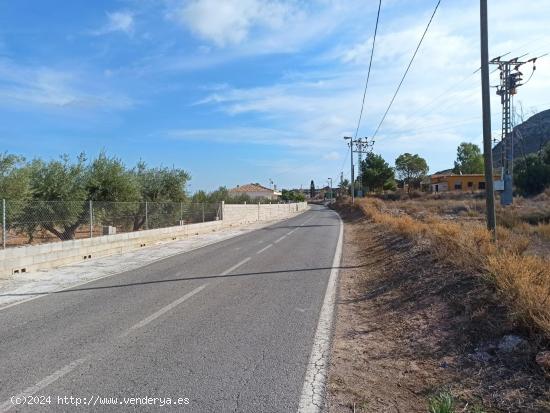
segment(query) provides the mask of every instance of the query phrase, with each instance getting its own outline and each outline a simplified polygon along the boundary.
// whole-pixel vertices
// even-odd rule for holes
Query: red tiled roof
[[[247,184],[231,189],[230,192],[268,192],[272,194],[273,190],[262,186],[258,184],[254,184],[250,183],[252,184]]]

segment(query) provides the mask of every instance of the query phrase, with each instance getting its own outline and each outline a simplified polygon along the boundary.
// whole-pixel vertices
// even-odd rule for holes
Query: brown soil
[[[403,239],[366,220],[359,211],[347,208],[339,210],[345,221],[344,250],[340,278],[336,325],[328,384],[328,407],[330,412],[427,412],[427,398],[443,390],[450,390],[455,397],[460,411],[469,412],[475,406],[482,406],[484,412],[550,412],[550,381],[533,359],[542,344],[514,323],[491,285],[479,276],[436,262],[426,247]],[[520,348],[508,353],[499,350],[497,345],[506,333],[529,339]]]

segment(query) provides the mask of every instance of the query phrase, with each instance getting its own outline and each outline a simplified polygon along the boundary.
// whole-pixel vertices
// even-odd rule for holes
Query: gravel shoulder
[[[328,412],[428,412],[428,398],[443,391],[450,391],[455,397],[458,412],[550,412],[550,382],[535,362],[535,355],[540,346],[527,332],[520,330],[489,284],[479,276],[436,262],[427,247],[404,239],[369,221],[357,210],[341,207],[340,212],[345,222],[344,249],[341,266],[337,314],[327,392]],[[504,344],[517,339],[517,343],[508,348]]]

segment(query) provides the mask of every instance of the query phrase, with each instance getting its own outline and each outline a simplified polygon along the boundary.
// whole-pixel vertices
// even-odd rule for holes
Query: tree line
[[[247,194],[233,194],[223,186],[212,192],[198,191],[190,197],[186,189],[191,176],[186,170],[173,167],[149,167],[143,160],[130,168],[119,158],[101,152],[96,158],[88,158],[84,153],[73,159],[66,155],[47,161],[40,159],[27,160],[23,157],[6,153],[0,154],[0,199],[7,199],[6,218],[8,230],[27,236],[30,243],[38,231],[44,230],[63,240],[74,239],[76,231],[84,225],[88,225],[91,219],[96,223],[103,223],[120,227],[126,231],[137,231],[147,226],[151,228],[177,224],[178,220],[187,219],[202,215],[203,207],[197,204],[260,202],[271,202],[264,199],[251,199]],[[283,190],[282,201],[304,201],[303,195],[296,192]],[[91,218],[90,201],[93,209]]]
[[[514,183],[520,194],[528,196],[535,195],[543,192],[546,188],[550,188],[550,142],[547,145],[535,153],[527,155],[514,161]]]
[[[144,203],[182,202],[187,201],[186,186],[191,177],[184,169],[163,167],[148,167],[146,163],[141,161],[129,169],[119,158],[101,152],[96,158],[88,159],[85,154],[80,154],[74,161],[65,155],[58,159],[47,161],[40,159],[27,160],[20,156],[5,153],[0,155],[0,198],[8,200],[7,215],[8,228],[28,235],[30,242],[38,229],[46,230],[61,239],[73,239],[78,228],[90,220],[89,201],[95,204],[94,212],[100,220],[113,221],[124,218],[125,224],[132,230],[139,230],[144,226],[146,218]]]
[[[394,166],[392,166],[380,155],[370,152],[366,156],[359,166],[361,174],[357,179],[357,184],[368,191],[377,192],[385,190],[396,190],[398,186],[405,187],[409,190],[415,189],[419,189],[423,180],[427,177],[429,168],[426,160],[417,154],[405,153],[398,156],[395,161]],[[483,156],[480,149],[477,145],[471,143],[463,142],[457,147],[457,156],[452,173],[472,174],[483,173]]]
[[[385,190],[395,190],[398,186],[406,187],[410,190],[420,188],[422,182],[427,176],[429,168],[425,159],[416,154],[405,153],[397,157],[393,167],[379,155],[369,152],[359,166],[361,174],[355,185],[366,189],[367,191],[378,192]],[[550,187],[550,143],[535,153],[516,159],[514,163],[514,183],[516,191],[519,195],[530,196],[535,195]],[[484,158],[479,146],[472,143],[464,142],[457,147],[457,155],[453,168],[449,172],[457,174],[484,174]],[[349,188],[349,183],[345,181],[345,188]]]

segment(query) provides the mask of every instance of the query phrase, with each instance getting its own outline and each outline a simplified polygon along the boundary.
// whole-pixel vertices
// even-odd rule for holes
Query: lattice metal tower
[[[495,163],[502,168],[502,178],[504,182],[504,189],[501,193],[501,205],[510,205],[513,201],[513,174],[514,152],[514,145],[512,119],[512,96],[517,94],[517,88],[526,83],[521,83],[523,74],[520,70],[521,66],[528,63],[533,63],[533,69],[532,75],[536,69],[535,63],[538,58],[534,58],[524,61],[520,61],[522,56],[507,60],[502,60],[500,56],[491,60],[490,64],[498,65],[498,70],[500,70],[500,83],[497,87],[497,95],[501,97],[502,113],[502,130],[500,150],[500,159]]]

